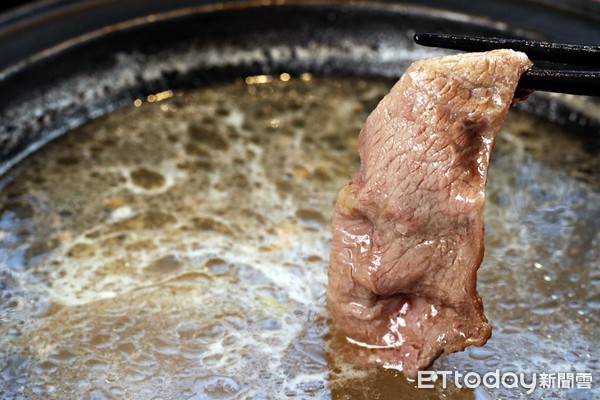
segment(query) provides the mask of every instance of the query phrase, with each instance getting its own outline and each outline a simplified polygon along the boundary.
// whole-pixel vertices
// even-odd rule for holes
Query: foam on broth
[[[330,336],[324,299],[330,238],[329,220],[337,192],[358,168],[357,135],[367,115],[391,86],[389,81],[300,77],[262,77],[186,92],[165,92],[87,124],[43,148],[4,177],[0,200],[0,398],[152,398],[156,399],[379,398],[485,398],[487,393],[456,388],[419,390],[394,372],[348,365],[329,348],[341,345]],[[588,154],[581,144],[556,127],[513,111],[498,139],[489,176],[486,210],[486,257],[479,274],[479,290],[495,334],[486,346],[439,358],[433,369],[467,371],[591,372],[598,377],[598,343],[600,208],[600,157]],[[540,396],[574,397],[580,390],[537,391]],[[497,390],[491,396],[517,395],[521,392]]]

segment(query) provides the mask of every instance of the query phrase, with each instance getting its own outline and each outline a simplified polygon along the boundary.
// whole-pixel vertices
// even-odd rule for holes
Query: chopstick
[[[523,74],[519,80],[518,87],[522,89],[554,92],[581,95],[600,96],[600,71],[579,71],[559,70],[537,69],[530,69]]]
[[[600,67],[600,46],[555,43],[529,40],[512,39],[446,34],[420,33],[414,36],[415,43],[426,46],[433,47],[438,47],[468,51],[487,51],[497,49],[507,48],[526,53],[531,60],[543,60],[595,68]]]
[[[426,46],[446,48],[467,51],[486,51],[505,48],[525,52],[531,60],[540,60],[577,66],[590,67],[595,69],[600,68],[600,46],[568,44],[527,40],[486,37],[448,34],[419,33],[414,36],[415,43]],[[582,95],[600,96],[600,71],[592,70],[534,69],[525,72],[522,76],[518,86],[523,89],[555,92]]]

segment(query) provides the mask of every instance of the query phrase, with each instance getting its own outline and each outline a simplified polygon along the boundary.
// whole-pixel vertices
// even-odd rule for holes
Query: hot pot
[[[41,1],[0,16],[0,168],[3,189],[12,181],[11,171],[50,142],[75,128],[147,97],[229,82],[237,78],[279,76],[331,76],[361,79],[396,79],[413,60],[446,51],[422,51],[411,42],[414,32],[442,32],[516,37],[568,42],[597,44],[600,33],[600,6],[595,2],[522,1],[460,2],[426,1],[422,2],[284,1],[113,1]],[[339,373],[323,347],[330,337],[303,344],[292,362],[321,365],[325,379],[320,383],[287,388],[286,396],[302,398],[435,398],[442,395],[457,398],[490,398],[487,389],[435,391],[424,391],[394,373],[358,375],[347,388],[327,384],[328,364],[332,375]],[[564,128],[592,155],[600,149],[600,104],[597,99],[540,93],[519,106],[522,112]],[[35,363],[22,354],[5,352],[0,359],[2,398],[52,398],[60,393],[60,382],[38,386],[27,379]],[[217,375],[194,377],[191,388],[155,393],[158,398],[270,398],[276,394],[248,395],[250,387],[261,383]],[[114,389],[115,376],[90,389],[82,382],[71,393],[76,397],[101,398],[151,398],[150,389],[122,391]],[[0,260],[4,260],[2,288],[8,294],[13,288],[9,281],[16,274],[27,274],[27,269],[15,267],[7,246]],[[597,294],[584,299],[591,313],[587,322],[597,325]],[[12,294],[3,297],[3,324],[10,323]],[[571,356],[574,364],[580,356],[598,360],[597,350]],[[552,392],[558,396],[587,396],[593,392]],[[40,319],[52,313],[52,306],[41,304]],[[598,232],[598,219],[589,221],[592,239]],[[471,354],[473,359],[488,357],[485,350]],[[57,353],[61,357],[68,363],[73,355]],[[590,277],[597,293],[597,274]],[[517,346],[527,346],[527,340],[515,342]],[[548,312],[561,312],[557,305]],[[308,327],[312,317],[305,315]]]

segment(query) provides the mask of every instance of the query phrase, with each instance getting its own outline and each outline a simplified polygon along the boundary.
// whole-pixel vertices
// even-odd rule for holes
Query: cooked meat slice
[[[476,273],[483,258],[484,246],[484,228],[482,218],[487,170],[496,135],[508,112],[520,76],[531,64],[525,54],[509,50],[497,50],[485,53],[475,53],[424,60],[414,63],[368,118],[359,138],[361,165],[353,180],[340,191],[333,216],[333,242],[329,272],[328,302],[338,331],[351,342],[364,349],[355,349],[387,367],[402,370],[406,376],[414,377],[419,369],[427,368],[441,352],[458,352],[470,345],[484,345],[491,333],[476,286]]]

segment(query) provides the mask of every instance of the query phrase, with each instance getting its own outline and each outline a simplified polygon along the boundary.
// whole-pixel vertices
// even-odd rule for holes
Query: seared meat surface
[[[333,217],[333,242],[329,273],[328,301],[338,331],[357,346],[356,353],[389,368],[401,369],[408,377],[415,377],[418,370],[428,367],[441,352],[449,353],[463,350],[467,345],[484,345],[492,334],[476,286],[476,274],[484,254],[484,227],[482,217],[487,170],[496,135],[508,112],[520,75],[532,65],[525,54],[507,49],[483,53],[475,53],[424,60],[413,64],[368,118],[359,136],[361,166],[351,182],[340,190]]]

